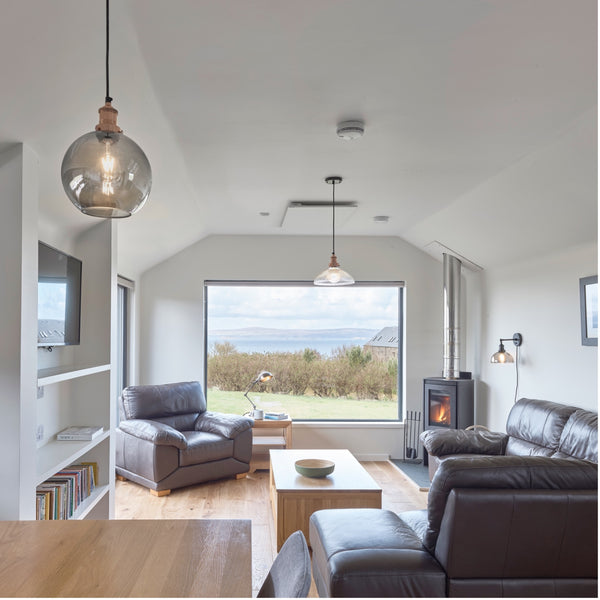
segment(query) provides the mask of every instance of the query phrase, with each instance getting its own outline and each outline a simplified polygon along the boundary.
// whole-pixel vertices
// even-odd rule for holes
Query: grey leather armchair
[[[181,382],[161,385],[130,386],[124,389],[120,397],[120,423],[116,431],[116,472],[121,478],[128,479],[149,488],[156,495],[166,495],[173,489],[248,472],[252,449],[252,418],[207,411],[205,396],[199,382]]]

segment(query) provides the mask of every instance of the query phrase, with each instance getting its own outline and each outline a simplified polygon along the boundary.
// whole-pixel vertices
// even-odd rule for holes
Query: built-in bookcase
[[[0,223],[0,252],[3,256],[2,301],[0,308],[0,325],[7,335],[0,335],[0,407],[5,417],[6,433],[0,436],[0,461],[4,492],[0,499],[0,519],[35,519],[35,487],[68,465],[79,462],[96,462],[98,466],[97,489],[80,506],[73,518],[110,518],[114,516],[114,439],[116,379],[114,365],[116,353],[116,224],[111,221],[90,221],[91,228],[74,237],[62,232],[40,240],[82,260],[82,301],[80,346],[54,347],[51,351],[37,348],[37,249],[38,245],[37,162],[35,155],[26,146],[16,145],[14,149],[0,155],[0,194],[8,207]],[[103,434],[89,442],[57,442],[56,433],[71,425],[100,425],[105,429]]]

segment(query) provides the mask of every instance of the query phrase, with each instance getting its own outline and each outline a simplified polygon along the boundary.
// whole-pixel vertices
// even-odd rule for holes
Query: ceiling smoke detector
[[[364,122],[360,121],[344,121],[339,123],[337,127],[337,136],[345,140],[352,140],[357,139],[363,136],[364,132]]]

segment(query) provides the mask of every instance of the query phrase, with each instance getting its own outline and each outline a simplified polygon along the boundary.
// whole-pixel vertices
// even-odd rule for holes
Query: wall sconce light
[[[505,350],[503,342],[506,341],[513,341],[514,345],[518,348],[522,343],[522,336],[520,333],[516,333],[510,338],[501,338],[498,351],[493,354],[491,358],[491,363],[496,363],[500,364],[509,363],[515,363],[513,356]],[[517,354],[518,356],[518,349]]]
[[[514,402],[516,402],[517,398],[519,383],[519,371],[518,367],[519,359],[519,348],[523,340],[521,333],[516,333],[510,338],[501,338],[498,351],[493,354],[490,362],[498,364],[511,363],[515,363],[516,377],[514,397]],[[516,348],[516,362],[512,355],[504,349],[503,341],[512,341]]]

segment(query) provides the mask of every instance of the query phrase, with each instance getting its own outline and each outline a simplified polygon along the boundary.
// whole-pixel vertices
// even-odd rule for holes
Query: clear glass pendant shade
[[[61,168],[61,177],[64,189],[72,203],[82,212],[88,215],[104,218],[122,218],[130,216],[142,208],[150,193],[152,182],[152,174],[150,164],[144,152],[134,141],[121,133],[102,131],[93,131],[82,136],[73,142],[65,154]]]
[[[338,267],[330,267],[317,276],[314,281],[314,285],[323,286],[334,286],[351,285],[355,283],[355,280],[344,270]]]
[[[348,273],[342,269],[340,267],[333,253],[332,256],[329,267],[318,275],[314,280],[314,285],[321,286],[336,286],[351,285],[355,283],[354,278]]]

